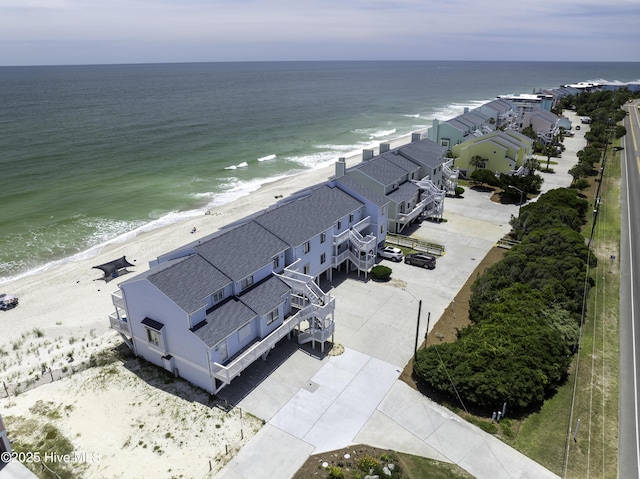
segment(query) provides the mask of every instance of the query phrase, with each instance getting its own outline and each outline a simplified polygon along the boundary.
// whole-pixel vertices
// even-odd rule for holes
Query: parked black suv
[[[423,253],[413,253],[405,256],[404,262],[407,264],[418,266],[430,269],[434,269],[436,266],[436,258],[431,255]]]

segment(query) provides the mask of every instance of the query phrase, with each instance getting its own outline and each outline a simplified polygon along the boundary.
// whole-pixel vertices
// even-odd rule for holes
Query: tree
[[[590,175],[593,170],[594,169],[584,162],[580,162],[569,169],[568,173],[573,177],[573,181],[576,182],[579,178],[584,178]]]
[[[550,160],[551,156],[553,156],[557,155],[557,149],[556,145],[552,144],[548,144],[543,147],[543,152],[544,154],[547,158],[546,170],[548,171],[550,166]]]
[[[491,186],[499,186],[500,182],[491,171],[484,169],[477,169],[471,173],[470,178],[473,181],[482,184],[486,183]]]
[[[540,167],[540,162],[534,157],[529,157],[524,161],[523,165],[528,171],[528,175],[533,175]],[[548,170],[548,166],[547,164],[547,168]]]
[[[414,373],[429,387],[454,399],[460,396],[466,402],[490,411],[504,401],[521,410],[540,405],[566,379],[573,349],[578,340],[585,272],[591,255],[579,231],[590,204],[578,196],[575,189],[564,188],[549,191],[534,203],[522,208],[521,214],[512,225],[520,235],[521,242],[506,253],[503,259],[486,270],[473,284],[469,307],[473,324],[460,332],[455,343],[433,345],[420,351],[414,365]]]
[[[580,178],[575,181],[573,186],[582,192],[584,189],[588,188],[590,184],[588,180],[585,178]]]
[[[475,155],[471,157],[470,161],[470,165],[475,167],[476,171],[479,168],[484,168],[486,164],[487,160],[478,155]]]

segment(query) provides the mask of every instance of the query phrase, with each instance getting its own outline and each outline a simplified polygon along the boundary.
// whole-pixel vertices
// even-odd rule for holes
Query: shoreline
[[[264,183],[256,190],[219,206],[212,207],[204,213],[140,233],[123,241],[104,245],[94,254],[78,253],[84,257],[76,259],[72,257],[41,270],[1,284],[2,291],[18,296],[20,304],[12,310],[0,312],[0,319],[4,324],[5,333],[0,341],[0,379],[9,385],[34,378],[45,367],[57,370],[87,361],[92,352],[109,346],[120,340],[116,332],[110,329],[108,317],[114,310],[110,294],[117,289],[117,284],[147,270],[149,262],[160,255],[189,243],[195,239],[209,235],[228,225],[275,204],[280,197],[285,198],[298,191],[327,181],[334,173],[334,164],[320,168],[306,171]],[[127,269],[116,279],[103,279],[101,271],[92,267],[125,256],[134,266]],[[411,134],[389,141],[392,148],[409,143]],[[363,157],[361,153],[346,157],[348,168],[359,163]],[[78,342],[84,343],[82,348],[77,347]],[[194,227],[197,233],[190,233]]]
[[[332,163],[315,168],[311,168],[273,178],[264,178],[258,187],[247,192],[240,191],[240,195],[226,202],[218,204],[209,204],[193,209],[171,211],[138,227],[120,234],[101,243],[87,248],[71,255],[41,264],[29,270],[18,273],[12,276],[0,277],[0,287],[3,291],[11,289],[11,285],[26,278],[40,275],[54,268],[95,258],[112,249],[154,232],[190,222],[197,221],[200,216],[231,205],[266,188],[270,188],[274,183],[286,182],[304,175],[313,175],[325,171],[333,173],[334,164],[341,155],[346,158],[348,167],[361,161],[362,149],[342,155],[337,153]],[[389,143],[394,148],[410,142],[413,132],[392,139],[380,141],[364,148],[378,151],[380,143]],[[272,202],[256,210],[268,207],[280,198],[273,198]],[[311,185],[304,181],[299,189],[303,189]],[[173,215],[183,216],[175,220],[167,219]],[[427,129],[415,131],[424,135]],[[12,290],[9,294],[16,294]],[[155,222],[160,223],[154,227]]]
[[[157,368],[135,361],[117,362],[79,372],[68,377],[42,384],[19,397],[7,397],[0,387],[0,409],[12,435],[24,417],[41,423],[31,434],[37,437],[44,423],[52,423],[77,447],[89,454],[98,453],[101,462],[87,468],[87,477],[119,476],[137,466],[144,465],[143,476],[180,475],[220,470],[265,425],[264,418],[247,404],[242,405],[245,415],[244,424],[240,408],[222,411],[200,391],[194,391],[190,385],[167,377]],[[0,313],[6,332],[0,340],[0,380],[13,383],[8,377],[19,372],[23,380],[49,376],[39,368],[43,363],[55,370],[77,366],[93,354],[122,344],[122,340],[109,326],[108,315],[113,312],[111,293],[120,281],[147,270],[149,260],[274,204],[278,195],[286,196],[325,181],[335,173],[332,165],[263,184],[258,190],[196,217],[137,235],[127,242],[108,245],[97,256],[66,264],[11,283],[16,286],[20,304],[16,309]],[[429,239],[446,238],[466,228],[464,218],[473,217],[477,229],[487,220],[492,226],[490,235],[479,234],[482,243],[502,227],[483,217],[481,203],[463,206],[464,216],[452,208],[447,229],[428,231]],[[116,280],[103,281],[101,271],[91,269],[95,265],[124,256],[136,266]],[[545,175],[545,190],[566,181],[568,169],[582,136],[577,134],[556,175]],[[465,239],[448,253],[470,267],[475,260]],[[346,157],[348,167],[361,161],[360,154]],[[181,461],[187,450],[193,461]],[[61,416],[52,422],[47,414]],[[220,434],[220,440],[210,441],[214,434]],[[438,311],[438,300],[431,307]],[[342,290],[340,294],[349,295],[349,290]],[[189,233],[195,225],[197,234]],[[392,143],[393,148],[404,143]],[[340,334],[349,335],[349,329]]]

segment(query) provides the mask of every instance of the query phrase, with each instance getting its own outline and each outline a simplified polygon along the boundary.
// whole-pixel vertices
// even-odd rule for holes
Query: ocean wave
[[[424,118],[432,120],[437,119],[441,121],[449,120],[464,113],[465,108],[472,110],[481,106],[493,100],[471,100],[464,103],[457,102],[451,103],[436,109],[432,112],[424,116]]]
[[[271,154],[257,159],[258,162],[270,161],[271,160],[276,159],[276,155],[275,154]]]
[[[245,161],[246,162],[242,162],[236,165],[231,165],[224,168],[226,170],[235,170],[239,168],[243,168],[248,167],[248,163]]]
[[[144,227],[147,223],[143,221],[108,219],[104,218],[87,218],[81,215],[77,215],[64,222],[48,225],[11,238],[10,241],[15,244],[21,244],[24,254],[15,254],[12,259],[0,261],[0,271],[5,271],[9,275],[0,278],[0,284],[45,271],[51,267],[92,257],[98,254],[103,247],[113,242],[119,237],[127,237],[132,230]],[[35,265],[32,252],[37,252],[39,257],[47,256],[57,258]]]
[[[385,129],[367,128],[365,129],[357,129],[352,131],[352,133],[365,136],[370,140],[386,137],[393,135],[397,133],[397,128]]]

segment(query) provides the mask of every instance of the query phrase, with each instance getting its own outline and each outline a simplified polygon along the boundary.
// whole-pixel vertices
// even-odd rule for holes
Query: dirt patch
[[[454,342],[457,338],[457,332],[470,324],[468,310],[469,312],[469,301],[471,294],[471,286],[478,276],[479,276],[489,267],[502,259],[507,250],[502,248],[494,247],[489,251],[470,276],[464,285],[443,313],[430,332],[427,338],[427,345]],[[413,359],[411,359],[402,372],[400,379],[415,389],[418,389],[412,376],[413,366]],[[421,348],[425,346],[423,341]]]

